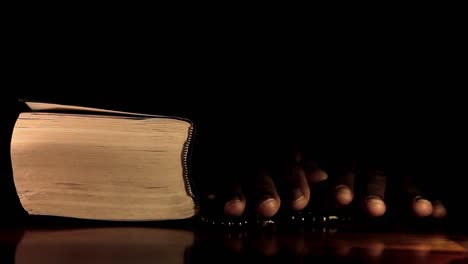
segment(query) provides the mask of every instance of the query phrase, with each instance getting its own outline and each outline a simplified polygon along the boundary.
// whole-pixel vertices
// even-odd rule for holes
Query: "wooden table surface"
[[[261,263],[383,263],[468,263],[468,236],[448,233],[406,232],[361,232],[343,231],[331,229],[317,230],[302,229],[284,231],[271,229],[241,230],[229,230],[213,228],[127,225],[123,226],[101,226],[78,226],[2,228],[0,232],[0,263],[15,263],[22,264],[47,263],[51,264],[62,263],[74,264],[80,263],[244,263],[253,261]]]

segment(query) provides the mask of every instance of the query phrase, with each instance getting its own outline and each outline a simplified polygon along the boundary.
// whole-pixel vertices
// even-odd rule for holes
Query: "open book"
[[[98,220],[137,221],[169,220],[190,218],[197,214],[197,205],[190,180],[188,161],[194,124],[189,120],[173,117],[123,112],[92,108],[33,102],[25,102],[31,110],[20,113],[14,127],[11,142],[11,157],[15,186],[24,209],[31,215],[46,215]]]

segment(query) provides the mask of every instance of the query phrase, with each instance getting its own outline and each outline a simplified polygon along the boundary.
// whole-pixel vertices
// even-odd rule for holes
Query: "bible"
[[[11,158],[14,183],[22,206],[31,215],[58,216],[72,218],[113,221],[149,221],[187,219],[197,215],[198,207],[190,176],[189,166],[194,128],[194,123],[187,119],[169,116],[162,116],[77,106],[26,101],[30,111],[24,111],[20,113],[14,126],[11,141]]]

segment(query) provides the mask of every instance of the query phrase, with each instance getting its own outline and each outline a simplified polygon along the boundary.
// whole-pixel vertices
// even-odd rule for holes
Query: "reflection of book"
[[[31,102],[26,103],[32,111],[23,111],[16,120],[11,141],[11,156],[14,180],[21,203],[28,213],[34,215],[49,215],[88,219],[130,221],[161,220],[190,218],[196,214],[197,206],[190,179],[188,163],[193,129],[193,124],[188,120],[171,117],[112,111],[100,109]]]
[[[186,230],[155,228],[131,227],[109,227],[104,228],[61,229],[55,230],[28,230],[24,234],[16,249],[15,262],[19,264],[42,263],[56,264],[63,263],[175,263],[185,264],[186,253],[194,242],[194,233]]]

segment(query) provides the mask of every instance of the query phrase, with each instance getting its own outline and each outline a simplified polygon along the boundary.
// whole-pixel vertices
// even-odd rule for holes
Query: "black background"
[[[317,38],[312,42],[305,41],[310,37],[291,34],[281,37],[275,31],[265,34],[234,32],[220,28],[203,31],[168,30],[164,33],[157,31],[146,32],[126,27],[96,28],[90,27],[85,30],[77,30],[78,26],[48,29],[30,23],[23,31],[16,31],[21,38],[10,38],[1,94],[5,123],[11,125],[15,106],[5,102],[19,98],[115,109],[119,110],[183,116],[193,119],[197,125],[197,137],[200,143],[201,169],[209,168],[211,174],[242,173],[242,158],[256,156],[267,153],[281,142],[300,139],[312,142],[319,137],[317,148],[329,156],[356,155],[361,158],[382,160],[394,170],[400,169],[417,172],[437,185],[449,201],[453,219],[462,219],[467,198],[464,185],[466,174],[466,100],[459,88],[463,80],[456,38],[444,34],[444,46],[433,45],[433,35],[412,37],[411,32],[396,38],[365,38],[340,31],[329,31],[338,38]],[[2,133],[2,155],[7,156],[8,135]]]
[[[354,157],[381,161],[392,170],[404,170],[436,185],[449,206],[449,219],[457,223],[458,228],[463,228],[465,204],[468,200],[464,193],[465,164],[464,155],[466,146],[463,123],[464,118],[463,105],[458,105],[456,96],[443,98],[442,93],[426,91],[415,91],[411,94],[384,89],[377,91],[367,84],[363,90],[329,87],[326,80],[304,78],[300,81],[284,78],[280,81],[268,80],[258,77],[254,85],[252,79],[229,75],[206,80],[202,77],[174,84],[171,76],[157,75],[160,77],[141,79],[127,78],[120,80],[116,72],[94,82],[94,78],[74,74],[54,77],[50,75],[39,77],[37,82],[29,82],[30,86],[37,85],[37,89],[16,89],[9,97],[12,101],[20,98],[43,101],[106,108],[120,110],[182,116],[194,120],[197,130],[197,144],[194,169],[200,175],[197,181],[200,187],[214,178],[220,178],[248,172],[249,167],[244,164],[252,161],[253,157],[267,156],[285,142],[304,139],[329,157]],[[341,87],[356,86],[356,82],[342,81]],[[237,85],[230,84],[228,80],[232,80]]]

